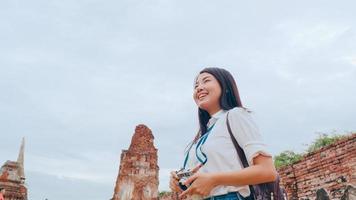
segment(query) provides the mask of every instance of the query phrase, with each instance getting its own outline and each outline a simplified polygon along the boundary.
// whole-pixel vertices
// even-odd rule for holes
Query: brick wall
[[[317,190],[324,189],[328,194],[331,199],[340,199],[348,185],[356,185],[356,132],[354,134],[335,143],[325,147],[317,151],[304,156],[302,160],[294,164],[282,168],[278,170],[281,177],[281,182],[285,189],[288,195],[288,199],[315,199]]]

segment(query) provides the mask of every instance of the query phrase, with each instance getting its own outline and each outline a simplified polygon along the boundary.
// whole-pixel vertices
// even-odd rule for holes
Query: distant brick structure
[[[181,200],[178,198],[178,194],[172,192],[168,192],[163,195],[159,197],[161,198],[158,199],[163,200]]]
[[[0,186],[1,188],[5,188],[6,191],[5,196],[5,200],[27,200],[27,189],[25,185],[24,163],[24,140],[23,138],[17,161],[6,161],[5,164],[1,167],[0,172]]]
[[[138,125],[132,138],[131,144],[128,150],[123,150],[121,156],[120,166],[113,197],[112,200],[158,200],[158,183],[159,185],[158,174],[159,168],[157,164],[157,149],[155,148],[153,143],[154,137],[150,129],[144,125]]]
[[[343,195],[348,185],[353,185],[354,188],[356,184],[356,132],[350,136],[305,156],[302,160],[292,165],[287,166],[280,169],[278,171],[281,177],[281,182],[286,190],[289,199],[293,200],[308,199],[316,199],[317,191],[325,190],[330,199],[340,199]]]
[[[167,193],[163,195],[158,199],[161,200],[192,200],[193,198],[187,197],[187,196],[179,198],[179,194],[177,193],[171,192],[167,192]],[[201,199],[199,198],[194,198],[196,199]]]

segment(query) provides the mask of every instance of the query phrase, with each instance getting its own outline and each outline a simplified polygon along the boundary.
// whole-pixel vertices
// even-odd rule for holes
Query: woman
[[[242,105],[234,78],[227,70],[219,68],[204,68],[198,75],[195,81],[193,97],[198,107],[198,111],[200,130],[198,134],[187,152],[184,167],[186,169],[192,169],[195,173],[183,183],[189,188],[184,191],[178,186],[178,178],[176,172],[171,172],[170,188],[175,192],[179,192],[181,197],[186,195],[190,196],[194,195],[198,195],[206,199],[228,199],[230,200],[251,199],[249,185],[253,185],[273,181],[277,178],[277,173],[273,164],[272,158],[266,149],[266,146],[262,140],[258,130],[249,113]],[[237,154],[226,125],[227,115],[232,131],[233,135],[244,151],[250,167],[243,168],[240,159]]]

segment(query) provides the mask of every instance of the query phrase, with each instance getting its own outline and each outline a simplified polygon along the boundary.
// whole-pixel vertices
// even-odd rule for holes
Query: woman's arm
[[[252,185],[274,181],[277,177],[277,173],[275,168],[273,162],[272,158],[260,154],[253,159],[254,165],[236,172],[226,172],[212,173],[212,179],[216,180],[216,185],[232,185],[236,186],[241,185]]]
[[[277,173],[275,168],[271,157],[260,154],[253,159],[254,165],[251,166],[238,171],[228,172],[206,173],[197,173],[188,179],[185,184],[188,185],[192,183],[188,189],[180,195],[188,195],[197,194],[205,196],[208,195],[213,188],[220,185],[230,186],[253,185],[261,183],[270,182],[274,181],[277,177]]]

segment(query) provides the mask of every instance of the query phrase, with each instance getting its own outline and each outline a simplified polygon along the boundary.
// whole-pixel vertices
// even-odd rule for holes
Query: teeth
[[[202,94],[198,96],[198,99],[200,99],[206,96],[208,94]]]

